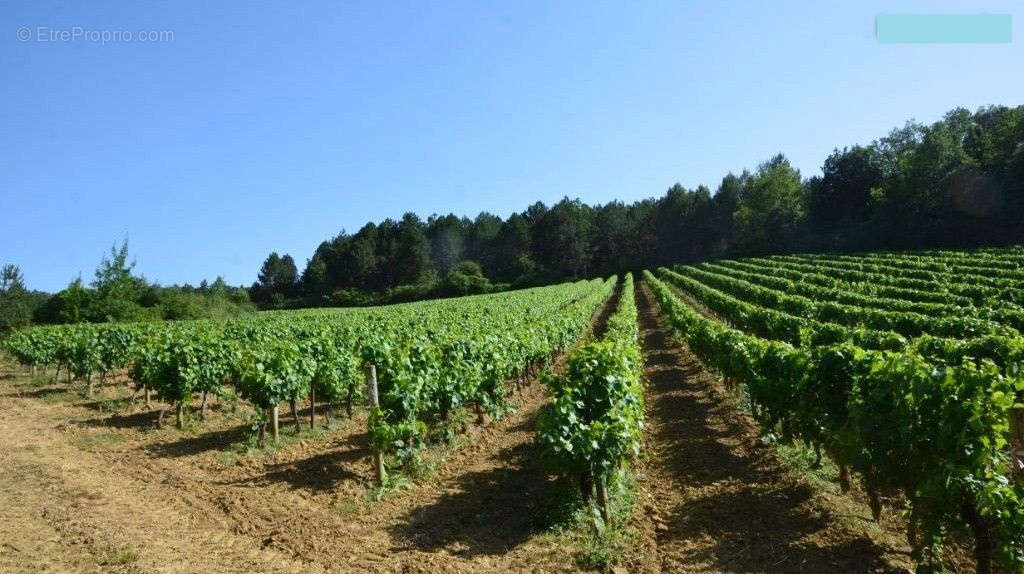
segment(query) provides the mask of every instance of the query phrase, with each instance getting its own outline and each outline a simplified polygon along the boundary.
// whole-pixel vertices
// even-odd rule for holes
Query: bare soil
[[[760,442],[756,423],[740,410],[719,379],[706,371],[685,345],[673,340],[646,285],[638,284],[639,317],[648,385],[646,392],[646,454],[640,466],[639,521],[643,535],[633,569],[654,572],[877,572],[900,571],[910,566],[907,549],[897,537],[872,522],[868,507],[848,498],[831,495],[779,462],[774,448]]]
[[[36,388],[10,378],[0,381],[0,469],[0,572],[325,572],[395,572],[572,571],[571,551],[543,536],[551,489],[549,479],[533,462],[533,418],[546,397],[541,384],[534,382],[515,398],[518,409],[500,421],[480,427],[472,424],[460,448],[433,453],[434,473],[377,501],[372,498],[372,465],[364,415],[336,422],[333,429],[289,444],[270,454],[238,452],[250,429],[237,417],[216,408],[190,431],[154,428],[158,410],[131,406],[113,414],[97,412],[106,397],[126,396],[126,387],[106,386],[98,399],[85,399],[57,384]],[[283,434],[294,433],[287,415],[282,417]]]

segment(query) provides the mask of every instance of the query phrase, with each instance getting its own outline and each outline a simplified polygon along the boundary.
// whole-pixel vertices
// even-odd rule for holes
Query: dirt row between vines
[[[535,462],[533,440],[535,415],[547,397],[542,385],[535,380],[513,399],[517,410],[497,423],[470,426],[457,448],[433,453],[434,472],[379,500],[372,500],[372,464],[364,414],[335,423],[333,430],[290,443],[269,455],[240,454],[236,446],[251,432],[246,421],[215,404],[208,419],[185,431],[153,428],[158,411],[131,405],[112,414],[100,411],[128,393],[125,386],[108,385],[87,401],[61,384],[32,387],[8,372],[0,382],[0,470],[0,572],[437,572],[574,571],[573,549],[544,534],[558,492]],[[612,296],[592,322],[594,330],[602,329],[617,298]],[[294,432],[288,416],[282,416],[283,434]],[[556,372],[564,366],[560,357],[553,367]]]
[[[644,514],[642,548],[659,558],[651,570],[665,572],[877,572],[900,571],[910,566],[906,549],[896,537],[872,524],[868,508],[844,497],[832,495],[782,465],[773,448],[760,442],[756,422],[739,410],[719,379],[708,373],[684,344],[674,340],[648,287],[640,283],[637,292],[647,387],[646,455],[640,466],[642,477],[638,500]]]

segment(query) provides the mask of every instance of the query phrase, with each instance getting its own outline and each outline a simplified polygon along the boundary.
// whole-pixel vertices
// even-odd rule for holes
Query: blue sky
[[[127,235],[141,274],[163,283],[193,283],[222,274],[232,284],[249,284],[269,251],[290,252],[302,266],[319,242],[341,231],[406,212],[476,214],[483,209],[504,216],[539,200],[551,203],[566,195],[594,203],[658,196],[673,183],[716,186],[724,173],[751,168],[781,150],[809,177],[833,147],[868,142],[912,118],[931,123],[952,107],[1024,103],[1024,13],[1017,2],[665,2],[661,3],[521,2],[400,3],[304,2],[273,7],[239,2],[53,2],[33,0],[0,6],[0,261],[19,264],[31,288],[58,290],[80,273],[88,280],[104,251]],[[992,45],[879,45],[874,38],[874,16],[880,12],[998,12],[1014,14],[1014,43]],[[173,31],[173,40],[151,42],[41,41],[39,37],[77,28],[94,32]]]

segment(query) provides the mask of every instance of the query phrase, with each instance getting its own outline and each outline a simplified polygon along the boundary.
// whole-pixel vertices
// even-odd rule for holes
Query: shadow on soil
[[[114,398],[94,400],[90,400],[78,403],[77,406],[94,411],[102,413],[112,413],[116,414],[133,404],[129,397],[123,397],[121,398]]]
[[[502,465],[486,471],[463,474],[454,486],[455,491],[443,495],[431,505],[414,509],[404,517],[404,523],[391,527],[392,536],[406,542],[406,547],[430,553],[444,548],[463,557],[505,554],[528,539],[533,533],[544,530],[567,519],[571,512],[563,503],[566,499],[563,484],[549,480],[536,464],[533,443],[524,443],[516,447],[495,453],[492,458],[502,461]]]
[[[147,447],[148,451],[157,456],[174,457],[181,457],[197,455],[209,451],[225,449],[245,439],[252,432],[249,424],[241,424],[229,429],[205,432],[199,435],[191,436],[184,436],[171,442],[158,443]],[[159,411],[152,413],[144,413],[151,416],[154,424]],[[165,416],[165,424],[174,425],[172,413],[170,420]]]
[[[321,453],[299,461],[291,461],[268,465],[265,473],[252,478],[226,483],[235,486],[268,486],[275,483],[284,483],[295,489],[304,489],[316,492],[326,492],[334,490],[340,483],[347,481],[364,481],[367,477],[352,471],[351,467],[358,464],[369,467],[370,450],[358,448],[348,448]]]
[[[34,388],[30,390],[20,390],[15,392],[7,393],[0,395],[0,398],[27,398],[44,399],[51,396],[64,395],[74,392],[79,389],[63,386],[48,386],[40,388]]]
[[[133,429],[156,428],[160,410],[158,408],[153,410],[127,414],[116,413],[109,416],[95,418],[84,420],[81,424],[94,427],[108,427],[120,429]],[[172,413],[171,424],[173,424],[173,415]]]
[[[695,494],[669,510],[667,530],[659,535],[660,545],[682,540],[711,540],[681,557],[686,563],[711,564],[715,570],[735,572],[824,572],[828,571],[861,572],[886,571],[885,552],[866,537],[846,533],[830,545],[826,529],[838,519],[814,502],[812,488],[789,477],[774,459],[770,448],[755,442],[752,430],[736,415],[733,404],[723,404],[710,389],[714,381],[697,360],[680,349],[657,318],[657,305],[641,290],[641,326],[647,375],[649,414],[660,423],[653,438],[664,458],[659,462],[670,469],[674,488],[692,490]]]
[[[284,483],[295,489],[304,489],[316,492],[329,492],[345,481],[363,482],[369,479],[369,473],[353,472],[353,468],[362,470],[371,468],[371,455],[369,435],[364,432],[350,437],[331,451],[322,452],[301,460],[293,460],[267,465],[263,474],[239,480],[221,483],[236,486],[267,486],[276,483]]]
[[[611,295],[606,301],[594,323],[592,331],[595,339],[601,339],[607,330],[609,320],[617,308],[622,295],[624,284],[623,280],[619,279],[616,284]]]

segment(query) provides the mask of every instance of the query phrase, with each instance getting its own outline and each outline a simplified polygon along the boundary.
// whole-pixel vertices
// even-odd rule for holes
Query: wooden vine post
[[[276,403],[270,410],[271,425],[272,433],[272,437],[275,444],[278,442],[279,436],[279,408]]]
[[[600,514],[605,526],[608,526],[610,521],[610,512],[608,495],[607,490],[607,477],[601,474],[596,481],[596,488],[597,502]]]
[[[315,386],[311,381],[310,386],[310,429],[315,429]]]
[[[379,400],[376,367],[373,363],[367,366],[367,385],[372,407],[375,409],[379,408]],[[386,477],[386,473],[381,452],[375,442],[372,444],[373,452],[373,457],[376,477],[378,485],[382,485]]]
[[[1024,482],[1024,408],[1013,408],[1010,412],[1010,427],[1011,435],[1010,439],[1011,457],[1011,462],[1013,474],[1013,479],[1018,483]]]

